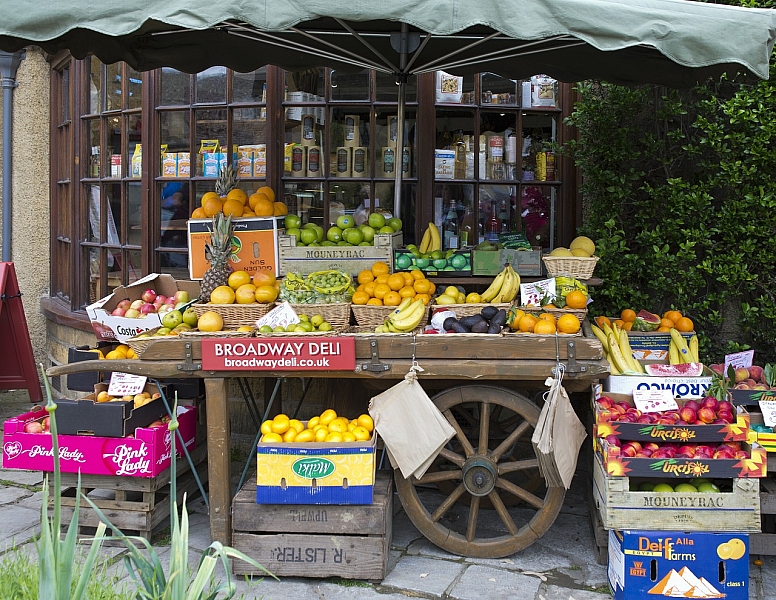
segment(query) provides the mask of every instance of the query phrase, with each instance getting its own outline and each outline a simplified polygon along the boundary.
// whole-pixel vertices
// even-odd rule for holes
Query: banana
[[[500,297],[499,301],[503,303],[512,302],[517,295],[520,284],[520,277],[513,269],[511,265],[507,265],[507,276],[500,292]]]
[[[616,367],[607,352],[605,357],[609,363],[610,367],[609,366],[609,371],[610,375],[620,375],[621,373]]]
[[[428,253],[431,240],[431,230],[427,227],[424,233],[420,244],[417,250],[422,254]]]
[[[699,343],[697,335],[693,335],[690,340],[689,344],[689,348],[692,362],[700,362],[699,357]]]
[[[678,349],[672,338],[669,343],[669,363],[672,365],[681,364],[681,360]]]
[[[637,359],[633,356],[633,352],[628,340],[627,332],[624,330],[620,330],[620,347],[624,357],[634,371],[638,373],[643,373],[645,372],[642,366]]]
[[[416,300],[401,314],[405,314],[402,319],[397,318],[401,315],[392,315],[388,320],[390,324],[398,330],[403,332],[410,331],[416,328],[424,316],[426,308],[422,301],[423,300]]]
[[[606,335],[597,325],[591,324],[591,328],[593,332],[596,337],[601,343],[605,354],[608,354],[609,350],[608,341]]]
[[[507,297],[511,292],[512,287],[514,283],[514,278],[508,266],[504,268],[505,273],[505,277],[502,285],[498,293],[494,299],[493,297],[492,303],[503,303],[508,302]]]
[[[400,303],[390,314],[398,314],[408,307],[412,303],[413,299],[412,297],[408,297],[403,299]]]
[[[691,353],[686,341],[682,336],[675,328],[671,328],[669,332],[673,341],[674,341],[682,363],[687,363],[692,362]]]
[[[614,334],[614,331],[610,325],[606,323],[604,323],[602,328],[606,336],[607,335]]]
[[[506,269],[504,269],[496,276],[489,287],[482,293],[481,298],[483,302],[491,302],[499,293],[503,285],[506,274]]]
[[[439,230],[436,225],[432,222],[430,222],[428,228],[430,231],[431,238],[431,242],[429,250],[430,252],[441,250],[441,242]]]
[[[607,337],[610,349],[609,356],[609,362],[613,364],[620,373],[624,373],[632,371],[629,364],[625,360],[618,342],[613,334]]]

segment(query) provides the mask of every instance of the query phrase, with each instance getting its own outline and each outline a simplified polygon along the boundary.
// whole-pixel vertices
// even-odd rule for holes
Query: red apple
[[[140,311],[141,314],[145,314],[156,313],[157,309],[155,305],[151,303],[146,303],[141,306]]]
[[[610,410],[614,413],[621,415],[625,414],[626,410],[626,409],[621,406],[614,404],[612,406]]]
[[[35,433],[33,434],[43,433],[44,429],[42,424],[37,421],[31,421],[26,423],[24,427],[24,432],[27,433]]]
[[[130,307],[132,302],[128,299],[122,299],[117,305],[117,307],[124,308],[122,309],[126,310]]]
[[[125,312],[124,317],[127,318],[137,318],[141,315],[140,314],[139,310],[132,308],[130,308]]]
[[[656,422],[657,424],[668,425],[674,425],[675,423],[676,422],[672,419],[667,417],[659,417]]]
[[[735,420],[733,414],[728,411],[719,411],[716,417],[724,423],[733,423]]]
[[[174,295],[175,304],[181,303],[188,303],[190,300],[190,296],[188,292],[184,290],[177,290]]]
[[[619,419],[620,422],[630,422],[634,423],[638,421],[638,417],[636,416],[632,413],[626,413],[628,414],[621,415]]]
[[[663,459],[672,458],[672,456],[668,453],[666,449],[662,448],[652,453],[651,458],[659,459]]]
[[[151,428],[162,427],[164,426],[164,423],[160,420],[156,420],[148,425],[147,428]]]
[[[154,289],[148,288],[150,289],[146,289],[142,294],[141,297],[145,302],[149,303],[153,303],[157,295]]]
[[[719,402],[715,397],[711,396],[707,396],[702,399],[701,404],[702,407],[710,408],[716,412],[719,407]]]
[[[675,423],[679,421],[680,419],[679,412],[677,411],[668,411],[664,413],[664,416],[669,418]]]
[[[687,406],[683,406],[679,411],[680,419],[686,423],[694,423],[697,418],[697,412],[692,408]]]
[[[644,414],[637,419],[637,423],[644,424],[652,424],[653,422],[652,418],[648,415]]]
[[[698,401],[690,399],[684,402],[683,407],[687,407],[691,408],[696,411],[700,409],[702,405]]]
[[[118,307],[111,311],[111,315],[113,316],[124,317],[126,313],[126,309],[125,309],[121,307]]]
[[[616,403],[619,407],[620,406],[626,411],[630,408],[632,408],[632,405],[625,401],[619,401]]]
[[[695,450],[695,457],[700,458],[711,458],[714,453],[714,449],[707,445],[698,445]]]
[[[641,452],[639,454],[647,458],[651,457],[653,454],[652,450],[645,448],[643,448]]]
[[[154,300],[153,301],[154,304],[160,305],[166,303],[168,297],[162,294],[158,294]]]
[[[636,457],[637,451],[634,446],[629,443],[625,443],[620,449],[621,453],[625,456],[632,457]]]
[[[718,411],[721,411],[726,410],[730,412],[734,412],[734,408],[733,405],[728,401],[724,400],[719,402]]]
[[[702,407],[698,412],[698,418],[702,421],[707,424],[712,422],[716,419],[716,415],[715,411],[707,407]]]

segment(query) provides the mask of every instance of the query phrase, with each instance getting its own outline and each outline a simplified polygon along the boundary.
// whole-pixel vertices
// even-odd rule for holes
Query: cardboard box
[[[642,441],[691,443],[700,442],[747,441],[750,424],[750,416],[747,411],[739,407],[735,423],[723,425],[716,424],[692,425],[680,421],[677,425],[659,424],[648,424],[618,421],[612,421],[610,413],[596,402],[596,386],[593,386],[594,390],[592,398],[594,415],[594,437],[605,437],[612,434],[624,441]],[[623,401],[635,407],[632,394],[607,393],[607,395],[617,402]],[[690,399],[679,399],[677,403],[680,408]]]
[[[74,373],[67,375],[67,389],[77,391],[93,391],[95,384],[102,382],[102,373],[97,371],[89,372]],[[105,355],[116,346],[112,343],[100,342],[95,349],[88,346],[68,347],[68,364],[85,361],[98,359],[99,358],[95,351],[99,349]]]
[[[604,380],[604,391],[616,393],[630,394],[637,389],[651,390],[669,389],[675,397],[683,399],[700,398],[704,396],[712,381],[712,371],[704,366],[703,375],[696,377],[655,377],[647,375],[611,375]],[[650,361],[654,363],[660,362],[667,365],[667,361]]]
[[[373,246],[297,246],[295,236],[279,236],[279,274],[284,276],[290,272],[294,272],[305,275],[321,270],[336,269],[355,275],[365,269],[369,269],[377,261],[385,261],[393,272],[394,248],[403,244],[403,235],[400,231],[392,234],[375,234]]]
[[[257,443],[257,504],[372,504],[376,465],[376,432],[370,440],[362,442],[324,443]]]
[[[234,270],[243,270],[252,275],[260,271],[270,271],[278,276],[278,235],[283,232],[283,217],[248,217],[234,219],[233,253],[230,257],[229,261]],[[189,273],[192,280],[200,280],[209,267],[209,263],[205,258],[205,244],[209,242],[212,225],[212,219],[189,219],[188,224]]]
[[[706,598],[724,598],[728,600],[749,600],[749,535],[744,533],[678,532],[661,531],[609,530],[609,551],[608,578],[610,587],[615,600],[642,600],[646,598],[677,597]]]
[[[133,301],[141,298],[144,291],[149,288],[153,288],[157,293],[167,296],[173,295],[178,291],[188,291],[191,300],[198,298],[200,291],[199,283],[185,280],[175,280],[171,275],[152,273],[127,286],[116,287],[113,293],[86,307],[87,312],[97,339],[101,341],[117,341],[122,342],[141,333],[161,326],[161,318],[155,313],[150,313],[144,318],[129,318],[110,315],[121,300],[126,299]]]
[[[472,275],[496,276],[508,262],[519,275],[528,276],[542,276],[541,250],[535,251],[530,251],[510,249],[505,249],[498,251],[472,250]]]
[[[664,362],[668,360],[668,352],[670,340],[670,334],[667,332],[638,332],[628,331],[628,340],[635,358],[641,361],[652,362]],[[683,338],[689,343],[690,340],[694,333],[682,333]]]
[[[731,402],[736,405],[758,405],[759,401],[764,400],[768,400],[772,401],[776,400],[776,390],[750,390],[730,389],[729,394],[731,398]]]
[[[99,393],[108,389],[109,384],[104,382],[93,385],[94,393],[79,399],[61,399],[57,401],[57,420],[59,433],[66,435],[84,435],[108,437],[125,437],[133,432],[136,428],[143,427],[165,415],[166,409],[161,397],[136,408],[133,401],[117,401],[97,403],[96,398]],[[146,383],[144,391],[152,395],[159,392],[159,388],[154,384]]]
[[[171,433],[166,426],[153,428],[143,427],[134,430],[134,437],[123,438],[59,435],[60,457],[60,468],[62,472],[113,476],[154,477],[169,467],[171,462]],[[52,435],[46,433],[24,433],[24,425],[31,421],[40,421],[49,414],[43,409],[38,409],[7,420],[4,424],[3,467],[7,469],[17,469],[52,472],[54,467]],[[179,430],[190,452],[196,445],[196,407],[178,407]],[[179,440],[175,440],[180,455],[181,451]]]
[[[456,250],[449,258],[431,259],[415,257],[410,251],[403,249],[396,249],[394,252],[394,260],[395,270],[407,271],[413,267],[417,267],[427,275],[432,276],[442,275],[451,276],[465,276],[467,277],[472,275],[471,255],[471,250]]]

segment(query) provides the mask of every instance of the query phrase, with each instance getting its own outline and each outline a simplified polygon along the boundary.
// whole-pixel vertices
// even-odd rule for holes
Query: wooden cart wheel
[[[440,453],[433,471],[429,470],[421,479],[402,477],[400,471],[395,470],[395,481],[402,505],[413,523],[428,540],[449,552],[466,557],[495,558],[508,556],[529,546],[546,532],[556,519],[564,500],[565,488],[541,486],[543,494],[536,494],[507,476],[520,471],[535,472],[538,464],[530,440],[541,409],[517,392],[496,386],[466,385],[443,390],[432,399],[456,431],[456,436]],[[510,420],[509,433],[505,435],[490,435],[493,413],[504,415],[504,421]],[[460,423],[461,409],[474,405],[478,407],[478,428]],[[452,482],[456,485],[450,494],[440,493],[438,483]],[[510,513],[507,506],[519,498],[521,506]],[[484,508],[483,498],[488,499],[493,511]],[[531,482],[536,477],[526,476],[525,480]],[[472,415],[468,409],[462,413]]]

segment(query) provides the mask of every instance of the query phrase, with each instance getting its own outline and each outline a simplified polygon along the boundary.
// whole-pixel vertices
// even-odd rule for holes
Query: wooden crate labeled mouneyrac
[[[393,480],[391,471],[377,471],[374,488],[373,503],[369,505],[324,505],[256,504],[256,484],[249,481],[234,498],[232,520],[233,531],[232,546],[248,555],[276,576],[332,577],[381,581],[386,576],[392,535],[393,495]],[[249,564],[238,560],[232,560],[232,570],[237,575],[264,575]]]

